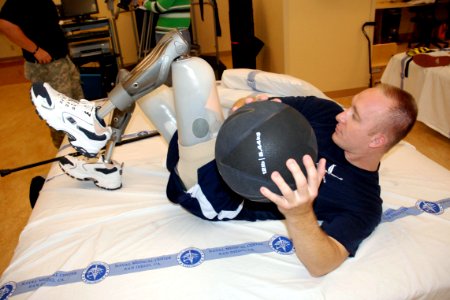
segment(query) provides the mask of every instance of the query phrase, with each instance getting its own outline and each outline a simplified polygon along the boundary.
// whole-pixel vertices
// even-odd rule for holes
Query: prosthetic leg
[[[197,168],[214,158],[214,152],[215,138],[224,119],[218,99],[214,72],[208,63],[199,58],[186,56],[189,50],[187,44],[178,31],[174,30],[166,35],[149,55],[129,73],[121,72],[119,81],[115,88],[110,92],[107,102],[97,109],[88,123],[92,123],[93,129],[84,130],[95,137],[96,128],[101,126],[101,120],[114,110],[112,121],[109,128],[112,134],[103,159],[105,165],[114,166],[115,162],[111,160],[115,144],[119,141],[131,117],[136,100],[153,91],[149,96],[149,101],[156,100],[143,108],[144,112],[167,140],[171,138],[176,128],[179,132],[180,156],[179,170],[182,179],[191,178],[186,180],[186,186],[191,186],[197,181],[196,174]],[[52,103],[54,99],[48,99],[48,90],[45,86],[33,93],[34,103],[39,101],[41,94],[46,101]],[[156,91],[166,80],[170,70],[172,65],[173,96],[162,87]],[[83,107],[77,109],[82,112],[79,116],[91,115],[92,110],[85,101]],[[89,177],[72,172],[70,175],[78,179],[91,179],[96,181],[95,176]],[[66,127],[69,131],[65,131],[72,136],[83,136],[70,127]],[[79,167],[75,164],[78,169],[87,169],[86,164]],[[50,116],[45,116],[47,121],[52,120]],[[107,174],[111,170],[101,170]],[[73,146],[77,139],[70,142]],[[99,168],[90,168],[96,172]],[[80,142],[79,149],[84,149]]]
[[[135,101],[144,95],[154,90],[163,84],[167,78],[170,70],[170,65],[177,57],[185,55],[189,51],[187,43],[183,39],[178,31],[173,31],[165,36],[150,54],[130,72],[124,70],[120,70],[116,86],[110,93],[108,101],[98,109],[93,123],[95,124],[96,120],[102,120],[113,110],[111,122],[109,127],[111,132],[111,137],[104,142],[107,143],[104,154],[92,159],[88,159],[80,157],[68,157],[59,163],[60,167],[66,174],[79,180],[91,180],[99,187],[111,190],[117,189],[121,187],[121,177],[123,164],[120,164],[112,159],[113,153],[115,146],[120,140],[130,120],[135,107]],[[93,157],[92,152],[84,151],[84,153],[88,152],[88,157]],[[85,149],[82,145],[75,147],[78,149]],[[167,134],[173,134],[174,130]],[[72,146],[75,141],[71,141]]]
[[[217,92],[216,86],[215,75],[210,65],[205,61],[196,57],[181,56],[172,63],[172,76],[173,90],[163,86],[139,100],[139,104],[146,115],[168,142],[177,128],[178,130],[180,160],[177,167],[180,177],[187,188],[192,187],[197,181],[197,169],[214,158],[214,149],[216,137],[224,119]]]
[[[164,85],[138,102],[146,115],[157,128],[167,141],[171,138],[176,128],[178,132],[180,159],[177,167],[180,177],[188,189],[197,182],[197,169],[214,158],[214,149],[216,137],[224,119],[217,92],[216,86],[215,75],[210,65],[202,59],[195,57],[180,56],[172,62],[172,73],[173,93]],[[165,78],[158,77],[159,81],[151,87],[161,85]],[[138,71],[133,74],[136,80],[140,78]],[[111,100],[120,108],[118,103]]]

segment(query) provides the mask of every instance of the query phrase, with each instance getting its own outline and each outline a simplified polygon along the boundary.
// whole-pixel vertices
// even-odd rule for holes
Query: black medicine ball
[[[306,153],[312,157],[313,161],[317,161],[317,143],[315,135],[310,125],[301,113],[286,104],[270,101],[248,103],[239,109],[226,119],[218,134],[215,149],[215,157],[219,172],[231,189],[245,198],[256,202],[270,202],[259,191],[260,187],[264,186],[276,193],[281,194],[278,188],[270,178],[272,171],[278,171],[292,189],[296,189],[294,178],[286,166],[286,161],[290,158],[295,159],[307,176],[301,159]]]

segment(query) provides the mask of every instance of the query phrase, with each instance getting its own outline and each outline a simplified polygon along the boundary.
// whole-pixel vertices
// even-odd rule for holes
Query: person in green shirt
[[[155,39],[157,43],[167,32],[177,28],[182,34],[186,41],[190,44],[191,40],[189,29],[191,20],[190,10],[191,4],[191,0],[138,0],[138,4],[148,10],[158,15],[158,19],[155,30]]]

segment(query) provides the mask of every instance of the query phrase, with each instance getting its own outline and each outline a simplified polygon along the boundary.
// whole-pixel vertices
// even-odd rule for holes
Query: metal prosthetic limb
[[[110,126],[112,130],[112,134],[111,138],[106,147],[105,152],[103,158],[104,163],[112,163],[111,159],[115,145],[121,141],[121,138],[132,116],[135,106],[134,102],[126,111],[120,111],[119,109],[115,109],[113,113]]]
[[[172,62],[178,57],[189,54],[189,45],[183,38],[181,34],[178,30],[173,30],[165,35],[156,46],[149,55],[144,58],[128,75],[123,82],[116,85],[112,91],[108,95],[109,101],[104,104],[97,112],[98,118],[105,118],[115,107],[122,111],[126,111],[137,99],[159,87],[165,82],[168,76]]]
[[[111,159],[116,144],[121,141],[121,138],[130,120],[135,107],[136,100],[160,87],[166,80],[168,76],[172,62],[179,57],[187,54],[189,50],[188,45],[179,32],[175,30],[166,35],[149,55],[130,72],[121,69],[118,75],[118,82],[116,86],[108,95],[108,101],[97,110],[97,117],[103,119],[112,111],[114,110],[110,126],[112,131],[111,139],[109,140],[103,157],[93,162],[87,162],[68,158],[60,161],[59,165],[66,174],[80,180],[91,180],[98,186],[102,188],[111,190],[120,188],[122,185],[121,181],[122,165],[116,162]],[[173,134],[173,129],[169,129],[166,134],[168,136]],[[159,128],[164,125],[164,118],[159,121],[163,123]],[[155,120],[158,122],[158,118],[151,118]]]
[[[188,187],[196,183],[196,169],[213,158],[215,139],[224,119],[218,97],[216,86],[215,75],[210,65],[202,59],[195,57],[186,57],[189,50],[188,45],[179,32],[175,30],[164,36],[153,51],[129,73],[125,71],[119,74],[119,82],[108,96],[108,100],[97,112],[97,117],[104,119],[114,109],[111,125],[113,134],[105,152],[102,163],[110,164],[115,173],[113,188],[117,188],[120,182],[121,167],[111,160],[115,145],[119,141],[129,122],[137,100],[143,96],[154,91],[150,98],[154,100],[149,107],[147,115],[168,141],[177,127],[179,133],[180,159],[177,167],[184,184]],[[93,178],[97,185],[104,188],[113,189],[108,185],[104,184],[100,185],[92,174],[76,173],[81,167],[77,169],[71,167],[78,162],[68,162],[62,166],[67,168],[66,173],[76,178]],[[171,67],[172,71],[173,94],[161,92],[163,88],[157,94],[155,90],[165,82]],[[99,173],[97,178],[101,179],[103,174],[94,168],[91,172]]]

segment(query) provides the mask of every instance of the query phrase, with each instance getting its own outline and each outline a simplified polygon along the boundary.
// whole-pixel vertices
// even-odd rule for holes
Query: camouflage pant
[[[25,77],[32,82],[36,82],[40,81],[49,83],[54,89],[74,99],[81,99],[85,97],[81,86],[80,75],[78,70],[69,57],[65,57],[46,64],[42,64],[25,62],[24,69]],[[50,128],[52,140],[55,147],[59,148],[60,145],[64,137],[64,133],[58,132],[52,128]]]

